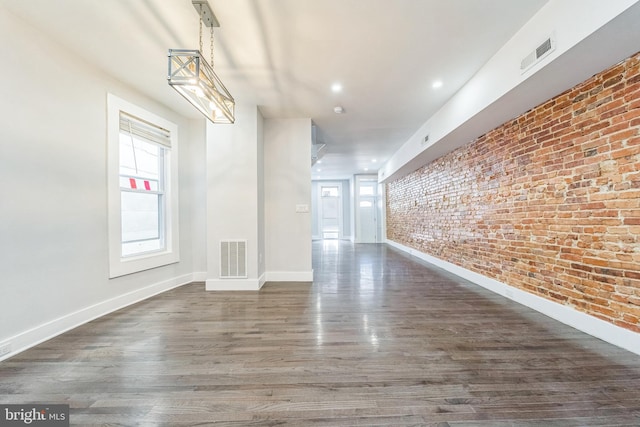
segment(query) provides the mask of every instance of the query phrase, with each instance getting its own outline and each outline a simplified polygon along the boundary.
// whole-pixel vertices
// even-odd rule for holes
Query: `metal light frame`
[[[180,49],[168,49],[168,83],[207,118],[214,123],[235,123],[235,101],[213,70],[213,66],[208,63],[202,54],[202,23],[211,28],[211,58],[213,62],[213,26],[219,27],[217,20],[206,0],[192,0],[193,5],[200,16],[200,50]]]
[[[168,82],[171,86],[213,123],[234,123],[235,101],[213,70],[204,58],[199,50],[177,49],[169,49]]]

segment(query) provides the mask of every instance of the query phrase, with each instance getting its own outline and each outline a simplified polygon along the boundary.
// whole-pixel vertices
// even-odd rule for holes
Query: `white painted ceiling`
[[[313,167],[313,178],[347,177],[356,173],[374,172],[498,50],[548,0],[208,0],[222,26],[215,30],[215,70],[237,101],[256,103],[266,118],[310,117],[318,127],[318,141],[327,144],[322,163]],[[166,84],[167,48],[198,48],[198,15],[189,0],[1,0],[0,4],[28,24],[33,25],[80,57],[150,97],[189,117],[197,117],[197,112]],[[341,93],[331,92],[333,82],[344,86]],[[204,50],[208,56],[209,36],[205,31]],[[335,115],[334,106],[344,107],[345,114]],[[436,90],[431,85],[439,79],[444,85]]]

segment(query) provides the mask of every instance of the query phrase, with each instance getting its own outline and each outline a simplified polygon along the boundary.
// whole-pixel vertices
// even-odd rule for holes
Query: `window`
[[[121,256],[127,257],[166,249],[165,245],[166,225],[164,221],[166,209],[165,185],[165,157],[169,156],[170,136],[166,130],[147,124],[128,114],[120,111],[119,152],[119,177],[121,197]]]
[[[359,190],[359,195],[362,196],[374,196],[374,186],[368,186],[362,185]]]
[[[322,197],[339,197],[339,191],[338,187],[327,187],[323,186],[322,189]]]
[[[179,261],[177,243],[177,157],[177,126],[149,112],[112,95],[108,95],[109,185],[109,231],[110,277],[115,277],[169,264]]]

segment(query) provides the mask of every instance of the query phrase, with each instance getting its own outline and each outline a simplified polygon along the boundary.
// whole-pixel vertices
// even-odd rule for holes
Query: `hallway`
[[[72,425],[185,425],[268,426],[279,425],[326,426],[421,425],[446,426],[614,426],[640,425],[640,358],[409,257],[385,245],[360,244],[329,240],[313,242],[314,283],[267,283],[260,292],[204,292],[202,284],[189,284],[116,312],[71,331],[0,363],[0,403],[70,403]]]

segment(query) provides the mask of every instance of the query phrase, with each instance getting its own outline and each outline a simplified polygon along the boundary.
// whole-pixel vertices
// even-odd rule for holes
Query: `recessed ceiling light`
[[[341,92],[343,88],[343,86],[339,83],[334,83],[331,87],[332,92],[337,93]]]
[[[344,108],[341,106],[338,106],[334,107],[334,112],[337,114],[343,114],[344,112]]]
[[[315,163],[320,164],[322,163],[322,160],[316,160],[318,161]]]
[[[372,159],[372,163],[376,163],[377,161],[377,159]]]
[[[369,169],[365,167],[364,170],[364,171],[368,171]]]
[[[443,82],[439,80],[433,82],[432,87],[435,89],[439,88],[443,86]]]
[[[321,172],[323,170],[319,168],[318,167],[317,172]]]

